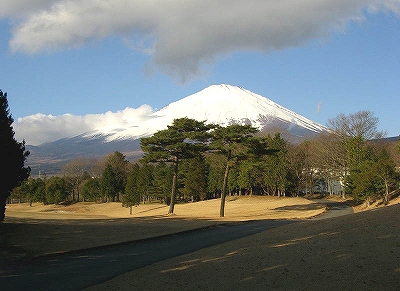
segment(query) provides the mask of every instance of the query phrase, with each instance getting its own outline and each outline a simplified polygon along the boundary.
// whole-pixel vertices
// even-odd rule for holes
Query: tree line
[[[119,152],[114,152],[100,161],[93,167],[89,168],[86,160],[82,158],[76,159],[64,166],[60,176],[47,178],[30,178],[14,189],[12,197],[32,202],[57,203],[80,201],[119,201],[132,212],[132,207],[150,201],[158,201],[169,205],[169,213],[173,213],[175,204],[179,202],[196,201],[221,197],[220,216],[224,216],[225,199],[227,195],[261,195],[294,196],[318,193],[326,195],[339,195],[343,197],[350,195],[359,201],[368,201],[380,197],[387,203],[391,191],[398,189],[400,179],[397,169],[400,145],[379,142],[385,133],[377,130],[378,120],[371,111],[361,111],[354,114],[346,115],[341,114],[328,122],[331,130],[299,143],[290,142],[281,132],[262,133],[250,125],[230,125],[225,127],[213,125],[187,118],[176,119],[164,130],[156,132],[153,136],[141,139],[141,147],[145,156],[139,161],[134,163],[127,161],[125,156]]]

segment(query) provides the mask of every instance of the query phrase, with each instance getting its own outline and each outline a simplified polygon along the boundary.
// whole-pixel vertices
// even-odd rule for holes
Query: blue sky
[[[7,93],[17,139],[24,138],[28,144],[35,144],[81,133],[92,126],[85,121],[86,127],[77,126],[76,120],[85,120],[88,115],[116,114],[127,107],[140,108],[145,103],[155,110],[214,84],[222,83],[239,86],[271,99],[281,105],[323,125],[340,113],[348,114],[363,110],[370,110],[380,119],[380,130],[386,130],[389,136],[400,135],[398,112],[400,105],[400,1],[370,0],[345,1],[341,0],[302,1],[288,0],[278,5],[275,1],[238,1],[234,0],[204,1],[149,1],[144,5],[143,1],[57,0],[26,1],[22,0],[1,0],[3,10],[0,14],[0,89]]]

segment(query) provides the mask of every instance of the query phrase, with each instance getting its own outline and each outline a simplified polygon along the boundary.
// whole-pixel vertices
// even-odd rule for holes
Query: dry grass
[[[244,238],[160,262],[122,275],[87,290],[190,290],[197,289],[220,290],[320,290],[322,285],[326,290],[400,290],[399,271],[400,221],[400,196],[390,201],[390,207],[386,208],[378,200],[368,208],[363,205],[355,206],[356,214],[324,220],[305,221],[284,226]],[[15,204],[8,206],[4,223],[0,225],[0,241],[5,259],[19,259],[24,256],[34,256],[94,247],[178,232],[233,221],[261,219],[295,219],[311,217],[325,211],[324,206],[302,198],[244,197],[228,197],[226,205],[226,217],[219,218],[219,200],[176,205],[175,215],[167,215],[168,207],[160,204],[148,204],[135,207],[132,215],[118,203],[80,203],[68,206]]]
[[[175,205],[174,216],[178,218],[230,220],[278,219],[301,219],[311,217],[319,214],[325,211],[325,206],[302,198],[284,198],[260,196],[234,196],[227,197],[225,209],[225,218],[219,218],[220,199],[210,200],[192,203],[179,204]],[[95,219],[118,218],[143,218],[156,217],[161,218],[167,216],[168,206],[161,204],[142,204],[137,207],[133,207],[133,212],[130,216],[128,208],[121,207],[121,203],[99,203],[82,202],[66,206],[62,205],[45,205],[38,203],[34,203],[31,207],[25,203],[8,205],[6,215],[8,217],[47,219]]]
[[[269,219],[305,219],[313,217],[325,211],[325,206],[303,198],[287,198],[251,196],[234,196],[226,198],[225,217],[219,217],[220,199],[211,200],[193,203],[177,204],[173,215],[168,215],[168,206],[160,204],[146,204],[133,207],[133,214],[129,215],[129,209],[122,207],[120,203],[78,203],[66,206],[58,205],[44,205],[36,202],[30,207],[27,203],[7,205],[6,218],[4,223],[0,224],[0,244],[5,251],[0,257],[9,256],[10,250],[17,251],[29,256],[39,256],[45,254],[64,252],[118,243],[174,233],[210,226],[215,224],[239,221]],[[384,207],[377,201],[368,208],[363,205],[354,207],[357,212]],[[400,203],[400,197],[396,197],[390,205]]]
[[[302,198],[287,198],[247,196],[236,197],[227,197],[225,217],[219,217],[220,199],[211,200],[193,203],[177,204],[173,215],[167,215],[168,206],[160,204],[147,204],[134,207],[132,215],[128,214],[130,209],[122,207],[120,203],[78,203],[66,206],[58,205],[44,205],[36,202],[31,206],[25,203],[7,205],[6,220],[0,226],[4,230],[0,242],[5,249],[13,248],[31,256],[63,252],[112,244],[169,234],[212,225],[219,223],[260,219],[302,219],[317,215],[325,211],[325,206]]]

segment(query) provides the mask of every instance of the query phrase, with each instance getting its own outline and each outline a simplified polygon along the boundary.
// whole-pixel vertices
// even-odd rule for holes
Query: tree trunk
[[[172,183],[171,198],[170,206],[169,209],[168,214],[172,214],[174,211],[175,200],[177,184],[178,168],[178,157],[175,157],[174,162],[174,171]]]
[[[221,196],[220,214],[220,217],[224,217],[225,200],[226,196],[227,185],[229,172],[229,159],[227,162],[225,171],[223,184]]]
[[[384,203],[385,205],[388,204],[389,200],[388,202],[389,198],[389,187],[387,179],[385,179],[385,188]]]
[[[130,207],[130,215],[132,215],[132,204]]]
[[[370,199],[369,195],[366,199],[366,207],[369,208],[370,206]]]
[[[5,217],[6,203],[6,197],[1,194],[0,195],[0,222],[2,222],[3,221]]]
[[[344,200],[346,197],[345,188],[346,190],[345,186],[346,187],[345,183],[345,179],[347,174],[347,170],[345,169],[344,169],[343,184],[342,188],[341,186],[342,190],[342,199]]]

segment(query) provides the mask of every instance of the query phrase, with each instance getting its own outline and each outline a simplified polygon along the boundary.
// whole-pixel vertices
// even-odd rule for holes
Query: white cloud
[[[138,126],[142,122],[152,118],[153,109],[147,105],[143,105],[138,108],[127,108],[123,110],[115,112],[110,111],[103,114],[89,114],[82,116],[78,116],[69,114],[65,114],[58,116],[39,114],[41,113],[20,118],[13,125],[15,136],[18,141],[25,140],[27,144],[34,145],[39,145],[45,142],[49,142],[64,138],[76,136],[84,133],[96,131],[103,133],[112,133],[122,128],[126,128]]]
[[[204,64],[212,63],[219,56],[241,50],[249,50],[265,52],[300,45],[314,38],[327,37],[335,29],[342,29],[349,20],[363,19],[364,14],[388,9],[398,14],[400,0],[288,0],[284,1],[264,0],[158,0],[55,0],[50,2],[45,0],[37,1],[6,0],[6,10],[0,16],[10,16],[22,14],[26,15],[13,30],[13,35],[9,44],[12,51],[32,54],[42,51],[49,51],[78,46],[92,40],[119,34],[134,50],[152,54],[151,65],[184,81],[201,73],[201,69]]]

